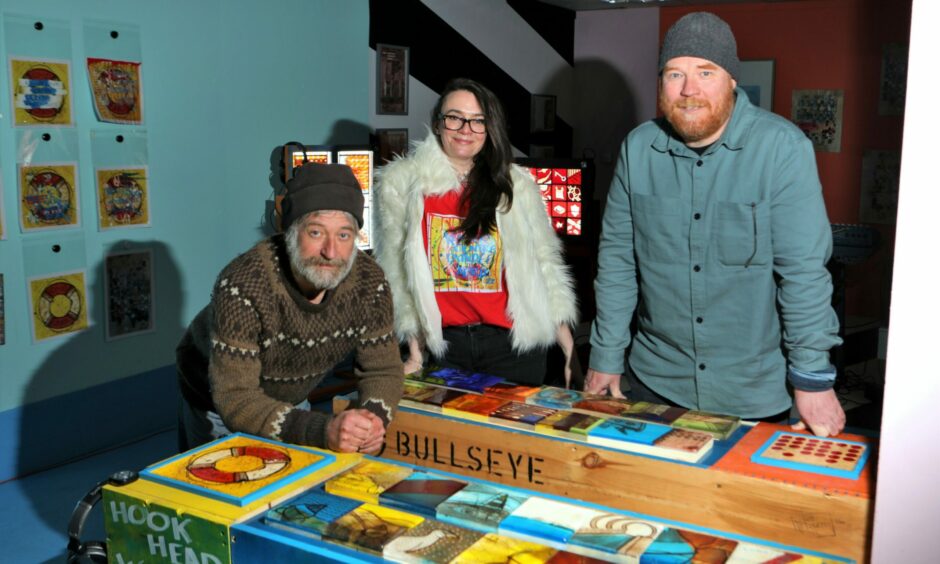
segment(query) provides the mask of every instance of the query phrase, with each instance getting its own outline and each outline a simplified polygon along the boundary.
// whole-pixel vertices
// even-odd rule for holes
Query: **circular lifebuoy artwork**
[[[83,307],[81,294],[75,286],[65,281],[56,281],[45,287],[40,294],[38,305],[38,315],[44,326],[53,331],[63,331],[68,329],[80,318]]]
[[[96,85],[100,87],[94,90],[99,97],[98,102],[107,107],[110,112],[119,116],[123,116],[132,112],[136,105],[136,97],[137,89],[135,77],[122,68],[113,67],[99,72],[96,77]]]
[[[64,176],[54,169],[40,169],[26,172],[23,200],[28,212],[30,222],[41,226],[71,224],[71,215],[74,199],[74,192],[70,183]]]
[[[106,180],[104,188],[104,208],[108,217],[114,222],[120,224],[129,224],[141,216],[144,199],[144,191],[133,172],[121,171]]]
[[[69,99],[69,65],[68,61],[11,59],[11,75],[14,79],[13,90],[13,102],[15,114],[15,123],[22,125],[50,124],[59,125],[70,125],[72,121]]]
[[[254,481],[268,478],[287,468],[291,460],[287,453],[276,448],[257,446],[237,446],[207,452],[193,459],[187,467],[187,472],[194,477],[205,481],[222,484],[229,484]]]
[[[30,296],[30,307],[35,340],[38,341],[84,330],[88,328],[87,297],[83,271],[78,271],[29,280]]]
[[[62,107],[64,103],[64,98],[53,94],[51,90],[47,96],[48,103],[39,105],[37,104],[26,108],[27,113],[39,120],[48,121],[52,121],[62,111]],[[28,70],[22,75],[22,79],[32,84],[62,83],[60,77],[52,70],[44,66],[37,66]],[[35,91],[37,87],[30,88]]]
[[[140,63],[105,59],[88,58],[88,73],[91,80],[95,109],[100,121],[116,123],[142,124],[140,73]]]

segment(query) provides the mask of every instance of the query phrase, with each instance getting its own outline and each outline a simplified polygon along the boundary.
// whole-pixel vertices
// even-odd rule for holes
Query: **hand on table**
[[[795,403],[801,420],[791,426],[795,430],[804,430],[808,428],[813,434],[821,437],[836,436],[844,430],[846,419],[844,411],[833,389],[814,392],[800,390],[794,390]]]
[[[593,369],[589,369],[585,377],[585,384],[584,391],[587,393],[598,394],[602,395],[609,392],[612,397],[621,398],[625,397],[620,388],[620,381],[621,375],[602,372]]]

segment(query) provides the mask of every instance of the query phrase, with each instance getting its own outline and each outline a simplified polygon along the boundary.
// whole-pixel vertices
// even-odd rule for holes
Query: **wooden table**
[[[568,497],[657,517],[846,557],[865,563],[868,559],[872,529],[873,503],[866,493],[842,491],[819,483],[797,483],[720,469],[721,462],[708,468],[607,449],[594,445],[498,427],[401,407],[388,432],[383,457],[425,467]],[[348,398],[335,398],[334,411],[346,408]],[[874,491],[867,469],[860,480],[868,481],[861,490]]]

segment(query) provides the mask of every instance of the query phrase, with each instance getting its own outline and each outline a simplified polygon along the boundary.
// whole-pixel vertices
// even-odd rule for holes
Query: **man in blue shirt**
[[[620,377],[624,372],[633,398],[755,419],[784,420],[791,405],[788,382],[801,420],[796,426],[826,437],[840,433],[846,418],[834,391],[835,371],[829,361],[829,350],[840,343],[837,318],[831,307],[832,283],[825,265],[831,254],[832,240],[811,143],[791,122],[751,104],[736,82],[739,66],[735,39],[729,26],[714,14],[699,12],[683,16],[665,35],[660,57],[659,105],[664,117],[644,123],[630,133],[622,146],[603,221],[596,289],[597,315],[592,328],[590,368],[586,380],[586,391],[620,395]],[[636,334],[631,337],[630,322],[636,313]],[[629,346],[629,367],[624,368],[624,351]]]

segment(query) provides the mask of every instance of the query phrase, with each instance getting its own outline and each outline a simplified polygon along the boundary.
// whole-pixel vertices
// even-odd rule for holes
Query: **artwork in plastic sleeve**
[[[73,124],[70,91],[70,63],[66,61],[39,59],[26,59],[10,58],[11,98],[13,102],[14,125],[21,126],[68,126]]]
[[[88,328],[87,299],[84,272],[77,271],[69,273],[46,277],[32,278],[29,283],[30,306],[35,342],[80,331]]]
[[[109,168],[96,170],[99,229],[104,230],[123,227],[150,226],[148,172],[146,167],[124,167],[122,168]]]
[[[87,58],[87,65],[89,81],[91,86],[94,108],[99,121],[111,123],[130,124],[142,124],[141,63],[97,58]]]
[[[79,207],[77,166],[73,163],[44,164],[19,167],[19,214],[23,232],[75,226],[79,225]]]

